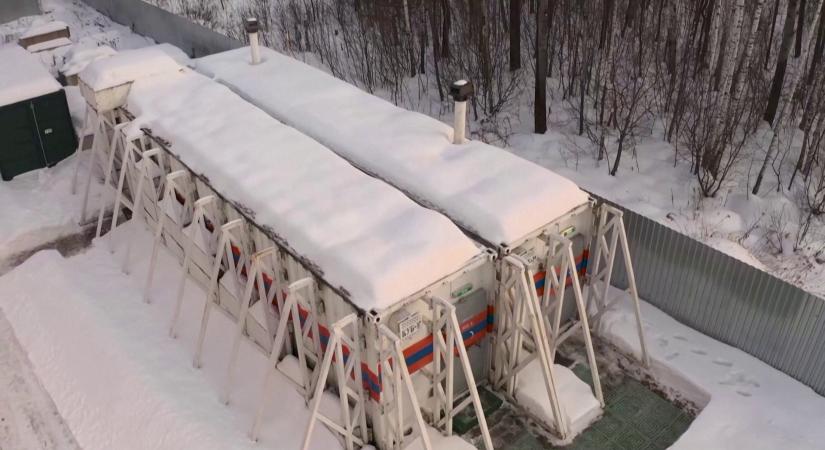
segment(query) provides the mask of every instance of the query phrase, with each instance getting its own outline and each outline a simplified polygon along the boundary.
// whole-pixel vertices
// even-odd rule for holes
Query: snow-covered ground
[[[66,450],[79,449],[70,431],[63,422],[50,397],[41,384],[26,356],[25,352],[17,341],[10,325],[0,309],[0,448],[6,449],[23,450],[57,449]]]
[[[73,45],[36,53],[55,75],[65,61],[65,57],[73,51],[84,49],[91,49],[105,45],[118,50],[138,48],[153,44],[154,40],[132,33],[129,28],[113,22],[79,0],[40,0],[43,15],[27,16],[11,22],[0,24],[0,42],[15,42],[30,29],[41,27],[53,21],[59,21],[69,25]]]
[[[229,408],[218,400],[235,326],[223,316],[217,314],[210,322],[202,372],[193,368],[191,363],[205,294],[193,284],[189,289],[179,325],[178,341],[167,337],[179,272],[176,261],[164,252],[160,258],[152,305],[142,302],[142,288],[152,239],[148,231],[129,230],[127,225],[120,234],[134,240],[134,269],[129,277],[120,271],[120,257],[111,255],[105,243],[96,244],[85,253],[66,260],[53,250],[39,253],[1,279],[0,288],[5,294],[0,304],[37,373],[81,446],[86,449],[178,449],[185,448],[218,449],[255,448],[248,434],[261,392],[267,358],[250,346],[242,345],[238,361],[238,377]],[[298,390],[280,374],[267,396],[271,401],[264,420],[260,442],[262,448],[299,448],[309,413]],[[329,431],[318,426],[312,448],[327,449],[339,446]]]
[[[675,450],[724,449],[773,450],[780,449],[809,450],[822,449],[825,438],[825,399],[806,386],[742,351],[717,341],[681,324],[650,304],[642,301],[642,313],[651,361],[651,373],[657,381],[703,409],[687,431],[671,448]],[[635,318],[631,302],[627,299],[618,303],[616,308],[606,313],[600,324],[600,334],[623,351],[640,357]],[[627,295],[614,289],[610,295]]]

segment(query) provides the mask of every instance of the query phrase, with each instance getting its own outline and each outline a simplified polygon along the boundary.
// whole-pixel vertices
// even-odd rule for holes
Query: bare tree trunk
[[[772,83],[767,105],[763,119],[772,125],[775,119],[784,82],[790,48],[793,41],[794,33],[794,18],[796,13],[799,0],[788,0],[786,19],[783,29],[783,34]]]
[[[797,16],[797,22],[796,33],[795,46],[794,57],[797,58],[801,56],[802,50],[803,31],[804,27],[805,13],[806,0],[800,0],[799,9]],[[816,27],[816,24],[812,25]]]
[[[775,0],[774,7],[772,15],[772,19],[769,28],[769,38],[765,54],[764,69],[768,71],[770,56],[773,44],[773,41],[778,13],[780,0]]]
[[[534,128],[535,133],[542,134],[547,131],[546,79],[547,67],[547,31],[549,0],[538,0],[538,4],[536,22],[536,52],[535,85]]]
[[[791,83],[787,91],[786,98],[781,107],[773,122],[773,136],[768,151],[758,174],[752,193],[757,195],[762,183],[765,171],[770,161],[772,161],[778,145],[779,126],[788,107],[792,99],[790,98],[796,90],[803,71],[803,65],[813,37],[813,33],[809,33],[808,37],[803,45],[803,53],[796,59],[798,64]],[[823,0],[820,0],[816,10],[817,12],[811,23],[818,23],[820,13]],[[793,16],[789,10],[788,18],[792,20]],[[791,30],[791,37],[793,35]]]
[[[510,46],[509,57],[510,55],[509,65],[511,72],[521,68],[521,22],[522,0],[510,0],[510,15],[509,26]]]
[[[806,84],[810,87],[813,83],[817,68],[822,58],[825,45],[825,13],[821,9],[819,15],[820,20],[817,29],[817,39],[813,54]],[[825,8],[825,3],[824,1],[821,8]]]

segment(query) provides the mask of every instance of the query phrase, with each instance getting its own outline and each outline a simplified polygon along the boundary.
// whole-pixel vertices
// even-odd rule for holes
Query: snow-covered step
[[[569,440],[579,434],[602,415],[602,410],[589,385],[582,381],[567,367],[556,364],[553,371],[561,406],[570,429]],[[539,360],[535,359],[520,372],[515,392],[516,400],[530,412],[550,426],[554,423],[550,401],[545,388],[544,380]]]

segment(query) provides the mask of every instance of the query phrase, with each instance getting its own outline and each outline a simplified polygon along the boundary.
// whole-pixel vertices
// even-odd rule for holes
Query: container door
[[[43,167],[45,163],[37,138],[36,130],[29,107],[29,102],[20,102],[15,104],[0,107],[0,175],[4,181],[10,180],[17,175],[23,173]]]
[[[455,303],[457,317],[462,329],[462,333],[475,380],[477,384],[487,380],[486,363],[490,350],[490,339],[487,335],[488,319],[488,302],[486,289],[478,289],[473,292],[459,299]],[[460,368],[461,361],[456,357],[455,362],[455,372],[454,389],[457,396],[467,391],[468,387]]]
[[[77,144],[76,136],[64,91],[62,90],[32,100],[32,111],[43,145],[43,152],[47,166],[51,167],[75,152]]]

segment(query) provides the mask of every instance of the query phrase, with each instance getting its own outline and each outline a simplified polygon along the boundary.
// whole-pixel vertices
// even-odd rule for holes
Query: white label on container
[[[399,322],[399,337],[402,339],[406,339],[416,334],[419,330],[422,324],[422,320],[420,314],[417,312],[413,312]]]

